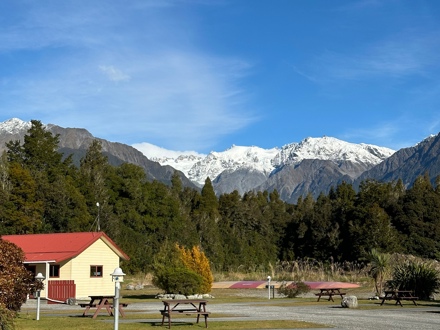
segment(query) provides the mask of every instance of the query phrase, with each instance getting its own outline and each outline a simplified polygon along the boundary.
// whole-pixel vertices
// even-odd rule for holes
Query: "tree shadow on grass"
[[[204,324],[199,324],[192,322],[174,321],[171,323],[171,327],[180,326],[184,326],[193,327],[193,328],[198,326],[202,328],[206,328]],[[147,324],[153,327],[164,327],[168,328],[168,324],[166,321],[162,326],[162,322],[160,321],[143,321],[138,323]]]
[[[123,298],[132,299],[140,299],[138,300],[147,299],[155,299],[156,297],[156,295],[154,294],[144,294],[142,295],[124,295]]]

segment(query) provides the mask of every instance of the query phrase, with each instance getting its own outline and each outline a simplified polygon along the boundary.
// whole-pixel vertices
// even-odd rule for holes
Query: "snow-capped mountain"
[[[43,124],[49,132],[59,136],[58,151],[66,156],[71,155],[74,163],[79,165],[80,160],[85,154],[92,141],[96,139],[101,141],[103,154],[108,158],[109,163],[116,166],[125,163],[130,163],[138,165],[144,169],[149,180],[156,180],[164,183],[169,184],[174,173],[175,169],[168,166],[162,166],[156,162],[151,161],[135,148],[121,143],[113,142],[97,138],[85,129],[81,128],[65,128],[52,124]],[[26,122],[17,118],[13,118],[0,123],[0,154],[6,149],[6,143],[12,141],[23,141],[24,137],[32,126],[32,122]],[[182,173],[178,171],[180,177],[183,185],[193,188],[198,187],[192,182]]]
[[[279,151],[277,148],[269,149],[265,149],[253,146],[248,147],[232,145],[232,147],[222,152],[212,152],[205,156],[197,155],[182,155],[175,158],[166,157],[162,158],[156,157],[150,158],[158,162],[162,165],[168,165],[180,170],[193,182],[203,185],[207,177],[213,180],[224,171],[235,171],[241,169],[245,169],[254,170],[262,173],[268,175],[273,171],[274,167],[272,164],[273,159]]]
[[[10,119],[0,123],[0,134],[9,134],[11,135],[18,134],[21,132],[26,131],[31,127],[31,123],[23,121],[17,118],[13,118],[11,119]]]
[[[184,186],[196,188],[195,182],[199,186],[203,185],[207,177],[210,177],[215,191],[218,195],[236,190],[241,194],[251,191],[272,191],[276,189],[281,199],[290,203],[296,203],[299,197],[311,194],[316,198],[321,193],[325,193],[342,182],[353,184],[355,190],[361,181],[368,179],[383,181],[401,180],[405,186],[410,186],[418,176],[428,173],[433,184],[440,173],[440,134],[429,137],[412,147],[401,149],[396,152],[390,149],[366,144],[353,144],[331,137],[307,138],[300,142],[288,144],[280,148],[265,149],[258,147],[233,146],[223,152],[211,152],[207,156],[191,152],[175,152],[150,145],[143,150],[137,146],[131,147],[120,143],[116,143],[93,137],[85,128],[64,128],[48,123],[46,127],[51,133],[60,135],[59,151],[66,155],[72,154],[74,162],[79,164],[79,160],[93,139],[99,139],[102,143],[104,154],[108,157],[110,164],[117,166],[124,162],[136,164],[144,168],[149,180],[157,180],[169,185],[176,169]],[[31,126],[31,122],[26,122],[13,118],[0,124],[0,153],[6,148],[5,143],[14,140],[21,140]]]
[[[336,138],[325,136],[321,138],[315,138],[309,137],[298,143],[294,143],[283,146],[273,161],[275,166],[280,166],[288,164],[297,164],[306,159],[310,159],[329,160],[337,163],[341,161],[351,161],[357,163],[362,163],[368,165],[376,165],[393,154],[395,151],[391,149],[367,144],[356,144],[343,141]]]
[[[222,152],[212,152],[204,157],[200,155],[181,155],[177,157],[152,157],[151,159],[158,162],[162,165],[169,165],[183,172],[192,181],[202,185],[208,176],[213,181],[223,172],[231,173],[238,170],[248,170],[258,172],[268,177],[276,170],[283,166],[297,164],[306,159],[329,160],[338,165],[343,161],[348,161],[361,165],[363,170],[368,169],[379,163],[393,154],[395,150],[366,144],[356,144],[325,136],[321,138],[307,138],[300,142],[286,145],[281,148],[264,149],[256,146],[247,147],[234,145],[230,148]],[[356,172],[349,176],[354,178],[360,174]]]

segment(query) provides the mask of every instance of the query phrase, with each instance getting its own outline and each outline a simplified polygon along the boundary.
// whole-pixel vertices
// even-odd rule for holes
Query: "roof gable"
[[[111,250],[121,258],[129,261],[129,257],[103,232],[78,232],[76,233],[63,233],[41,234],[13,235],[7,235],[0,237],[3,239],[13,243],[20,247],[25,252],[25,262],[40,262],[45,261],[60,262],[74,257],[80,254],[100,238],[108,245]]]

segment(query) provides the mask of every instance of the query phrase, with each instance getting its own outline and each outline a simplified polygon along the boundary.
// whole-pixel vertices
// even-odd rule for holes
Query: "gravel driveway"
[[[229,303],[231,304],[216,303],[208,304],[209,310],[216,314],[225,314],[229,316],[222,318],[210,318],[209,321],[248,320],[297,320],[322,324],[334,329],[349,329],[382,330],[394,329],[411,330],[429,330],[440,329],[440,307],[411,307],[410,305],[399,308],[392,306],[371,306],[367,309],[349,309],[340,307],[337,300],[334,305],[320,304],[309,306],[276,306],[278,299],[273,299],[266,302]],[[139,319],[131,320],[120,318],[120,323],[129,322],[149,322],[161,320],[159,311],[162,307],[161,301],[156,302],[136,303],[129,305],[125,310],[127,314],[141,310],[158,316],[158,319]],[[56,305],[49,305],[42,303],[41,310],[47,312],[52,309],[62,310],[72,310],[72,315],[77,315],[83,312],[80,306]],[[31,310],[35,308],[35,301],[31,301],[23,305],[23,310]],[[180,320],[188,321],[188,317]]]

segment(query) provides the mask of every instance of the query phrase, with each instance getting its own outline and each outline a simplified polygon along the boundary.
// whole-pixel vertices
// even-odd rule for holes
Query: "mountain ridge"
[[[209,176],[217,195],[231,192],[235,190],[242,195],[250,191],[270,191],[277,190],[282,200],[295,204],[299,198],[311,193],[316,199],[320,193],[328,193],[330,189],[343,182],[352,184],[356,190],[362,180],[393,181],[401,179],[406,187],[410,186],[418,176],[428,173],[433,184],[440,173],[440,134],[430,136],[413,146],[395,151],[391,149],[363,143],[355,144],[326,136],[319,138],[308,137],[298,143],[291,143],[279,148],[264,149],[256,146],[233,146],[222,152],[213,151],[206,155],[184,153],[171,157],[150,157],[136,148],[117,142],[111,142],[95,137],[84,128],[65,128],[49,123],[47,129],[60,137],[59,150],[67,155],[72,154],[77,165],[93,139],[97,139],[101,141],[103,151],[113,166],[128,162],[141,166],[145,171],[149,180],[157,180],[169,185],[176,170],[182,180],[182,184],[199,190]],[[0,124],[0,151],[5,149],[5,142],[12,140],[22,140],[30,124],[14,118]],[[172,151],[168,155],[177,153]]]
[[[125,162],[134,164],[143,168],[149,181],[157,180],[166,184],[170,184],[173,175],[176,170],[179,175],[183,185],[197,189],[199,188],[193,183],[180,171],[169,166],[163,166],[156,162],[150,160],[138,150],[128,145],[117,142],[112,142],[102,139],[93,136],[90,132],[83,128],[64,128],[54,124],[45,124],[46,129],[52,133],[59,135],[59,152],[63,153],[65,158],[71,154],[75,165],[79,166],[79,161],[86,153],[88,148],[93,140],[98,140],[101,142],[103,154],[109,159],[109,163],[116,166]],[[31,126],[31,122],[25,122],[17,118],[13,118],[1,123],[0,124],[0,153],[6,149],[5,143],[17,140],[23,142],[24,136]]]

